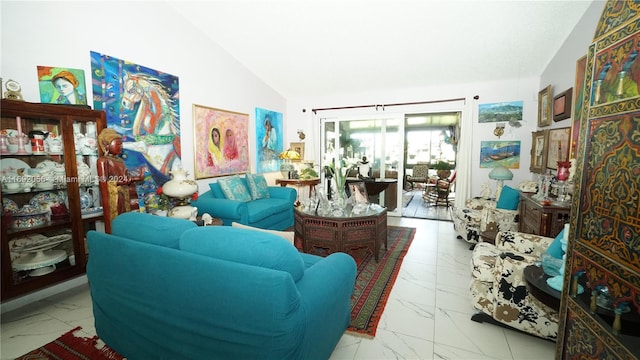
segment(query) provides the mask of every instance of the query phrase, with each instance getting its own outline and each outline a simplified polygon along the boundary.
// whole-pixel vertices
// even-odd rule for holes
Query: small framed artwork
[[[553,101],[553,121],[557,122],[571,117],[572,97],[573,88],[568,89],[558,95],[554,96]]]
[[[538,126],[543,127],[551,125],[552,114],[551,101],[551,93],[552,89],[551,84],[538,93]]]
[[[290,145],[289,149],[295,151],[300,155],[300,159],[298,160],[292,160],[295,161],[300,161],[304,160],[305,145],[304,142],[291,142]]]
[[[545,172],[547,164],[548,137],[549,131],[547,130],[540,130],[542,131],[532,132],[532,144],[531,157],[530,172],[537,173],[541,174]]]
[[[563,128],[549,130],[548,141],[547,168],[557,169],[557,161],[569,161],[570,143],[570,137],[571,127],[567,127]]]
[[[85,82],[84,70],[80,69],[65,68],[48,66],[37,66],[38,80],[41,103],[48,103],[66,104],[77,105],[87,105],[87,100]]]
[[[366,187],[365,181],[360,181],[358,182],[349,182],[348,185],[349,196],[354,198],[355,204],[368,204],[369,202],[368,197],[368,193]]]

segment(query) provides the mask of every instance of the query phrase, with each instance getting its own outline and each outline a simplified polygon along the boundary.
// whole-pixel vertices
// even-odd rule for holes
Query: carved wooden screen
[[[636,359],[640,353],[640,79],[640,61],[637,57],[640,49],[640,4],[629,1],[607,1],[587,57],[580,137],[577,153],[576,190],[579,196],[574,197],[569,247],[567,259],[569,274],[565,278],[560,317],[560,330],[556,358],[611,358]],[[584,288],[584,293],[578,294],[578,283]]]

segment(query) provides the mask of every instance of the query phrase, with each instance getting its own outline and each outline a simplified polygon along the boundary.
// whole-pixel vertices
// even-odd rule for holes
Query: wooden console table
[[[570,206],[547,205],[543,205],[538,201],[532,198],[533,193],[522,193],[520,198],[519,231],[549,237],[555,237],[563,228],[565,223],[569,222],[571,210]]]
[[[311,197],[315,185],[318,185],[320,182],[320,178],[312,178],[310,179],[276,179],[276,184],[278,184],[282,187],[286,187],[287,185],[300,186],[309,186],[309,197]]]
[[[294,210],[295,223],[294,227],[295,237],[294,242],[297,248],[301,248],[303,252],[317,255],[326,256],[335,252],[342,252],[349,253],[354,250],[364,248],[373,253],[376,261],[378,261],[379,250],[382,244],[387,248],[387,210],[383,208],[377,214],[349,217],[325,217]]]

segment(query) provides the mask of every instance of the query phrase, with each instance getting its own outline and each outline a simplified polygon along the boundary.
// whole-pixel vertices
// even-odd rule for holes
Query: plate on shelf
[[[62,197],[56,193],[50,192],[42,192],[33,196],[29,202],[30,205],[39,207],[43,204],[54,204],[62,202]]]
[[[31,246],[25,246],[17,249],[15,247],[12,251],[25,252],[43,251],[51,249],[55,247],[61,243],[68,241],[72,239],[72,234],[65,234],[67,235],[62,235],[51,237],[47,237],[36,243],[31,244]]]
[[[81,209],[82,215],[88,215],[102,213],[103,211],[103,207],[90,207],[92,208]]]
[[[4,210],[9,210],[7,211],[14,212],[18,210],[17,202],[16,204],[13,200],[7,198],[3,198],[2,201],[2,206]]]
[[[0,175],[5,176],[13,175],[15,173],[17,176],[17,169],[30,169],[31,167],[25,162],[18,159],[12,158],[4,158],[0,160]]]
[[[36,168],[39,169],[46,169],[44,170],[51,169],[55,169],[58,165],[58,163],[54,161],[50,160],[44,160],[36,165]]]

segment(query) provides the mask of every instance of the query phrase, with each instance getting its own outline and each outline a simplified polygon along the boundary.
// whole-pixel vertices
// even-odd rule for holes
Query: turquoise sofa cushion
[[[557,259],[562,259],[564,252],[562,249],[562,243],[561,243],[565,233],[565,228],[563,227],[561,231],[555,238],[552,242],[547,249],[546,253]]]
[[[250,193],[253,200],[264,198],[269,198],[270,196],[268,189],[268,184],[265,178],[262,174],[253,174],[247,173],[245,178],[246,178]]]
[[[517,190],[505,185],[502,189],[496,207],[498,209],[513,210],[517,210],[519,202],[520,192]]]
[[[213,182],[209,184],[209,186],[211,190],[212,195],[216,198],[222,199],[226,199],[226,198],[219,183],[217,182]]]
[[[137,212],[129,212],[118,215],[112,222],[112,234],[118,236],[138,241],[161,246],[177,249],[180,236],[186,230],[198,227],[195,223],[187,220],[175,218],[157,216],[145,213]]]
[[[272,198],[268,199],[260,199],[252,201],[247,203],[247,209],[248,219],[251,223],[255,223],[274,214],[279,213],[287,213],[294,206],[288,199]]]
[[[179,248],[185,251],[228,261],[288,272],[296,282],[304,276],[305,264],[297,249],[285,239],[276,235],[245,229],[230,227],[217,227],[199,227],[184,232],[179,241]]]
[[[226,198],[230,200],[234,200],[246,202],[251,201],[252,199],[248,189],[238,175],[235,175],[230,177],[218,180],[218,182]]]

